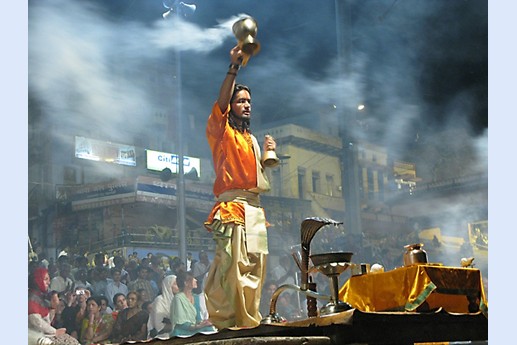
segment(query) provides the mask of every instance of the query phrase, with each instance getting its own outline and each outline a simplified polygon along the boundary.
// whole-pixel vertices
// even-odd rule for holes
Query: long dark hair
[[[232,110],[230,110],[228,123],[231,127],[241,132],[243,132],[247,131],[247,132],[251,133],[250,126],[250,120],[248,119],[243,119],[241,120],[241,124],[239,125],[235,119],[235,115]],[[243,90],[247,91],[250,95],[251,97],[251,91],[249,87],[245,85],[241,84],[235,84],[233,92],[230,101],[231,104],[233,102],[238,92]]]
[[[251,97],[251,92],[249,87],[243,84],[237,84],[239,83],[235,84],[231,99],[230,100],[230,104],[235,99],[236,95],[238,92],[243,90],[247,91],[250,95]]]
[[[87,304],[91,301],[95,301],[95,302],[98,306],[100,310],[101,306],[102,300],[101,296],[96,295],[98,296],[93,296],[89,297],[86,301],[86,305]],[[107,298],[106,299],[107,301]]]

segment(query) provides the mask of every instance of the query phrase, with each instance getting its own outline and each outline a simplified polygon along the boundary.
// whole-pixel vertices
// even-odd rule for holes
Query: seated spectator
[[[74,344],[79,345],[78,341],[67,334],[65,328],[56,329],[51,324],[55,315],[55,308],[57,308],[58,299],[55,293],[52,303],[45,299],[50,285],[50,276],[47,269],[40,267],[32,272],[29,276],[28,287],[28,326],[32,338],[37,338],[37,341],[43,343],[40,338],[48,338],[56,345],[63,345]]]
[[[149,280],[153,282],[154,282],[153,287],[154,288],[155,286],[157,293],[157,295],[161,293],[162,281],[165,274],[165,272],[161,266],[161,257],[156,255],[151,257],[150,262]]]
[[[127,286],[127,285],[131,280],[129,273],[125,268],[126,263],[123,257],[121,256],[116,256],[113,258],[113,262],[116,268],[120,269],[121,275],[121,277],[120,281]]]
[[[80,331],[82,320],[86,315],[86,301],[91,295],[91,291],[87,289],[82,288],[78,288],[72,292],[67,293],[66,295],[67,304],[65,308],[62,313],[62,318],[63,322],[68,334],[77,339],[80,339]]]
[[[107,314],[111,315],[113,311],[111,307],[109,306],[107,297],[103,295],[99,295],[101,296],[98,296],[100,300],[101,314]]]
[[[151,301],[147,301],[143,303],[141,307],[142,310],[147,311],[148,314],[151,314],[152,308],[152,303]]]
[[[51,278],[51,279],[57,276],[59,271],[58,266],[53,257],[52,256],[49,260],[48,269],[49,274]]]
[[[56,291],[62,295],[67,292],[72,290],[74,287],[74,282],[70,277],[72,266],[68,263],[64,262],[59,265],[59,271],[57,276],[51,279],[50,290]]]
[[[106,296],[110,302],[109,304],[112,309],[116,306],[113,303],[113,297],[118,293],[123,293],[125,296],[129,292],[128,288],[121,280],[122,276],[120,268],[116,267],[111,269],[111,275],[112,281],[109,282],[106,287]]]
[[[119,312],[127,308],[127,303],[126,296],[122,293],[117,293],[113,298],[113,302],[115,307],[112,313],[114,320],[116,320]]]
[[[97,268],[94,276],[95,278],[96,279],[91,282],[91,288],[93,291],[93,295],[106,295],[106,290],[108,283],[112,280],[107,278],[109,278],[109,270],[107,267],[103,266]]]
[[[94,296],[87,299],[87,316],[82,320],[81,333],[81,344],[85,345],[96,344],[107,344],[112,331],[114,321],[111,314],[102,314],[101,309],[101,298],[98,296]]]
[[[166,272],[166,275],[175,274],[177,277],[179,272],[186,272],[186,267],[185,263],[183,263],[179,257],[172,257],[169,259],[169,263],[170,271]]]
[[[171,304],[175,294],[179,292],[179,289],[176,283],[176,275],[168,275],[162,281],[162,294],[158,295],[154,300],[148,323],[149,337],[153,338],[157,336],[169,335],[172,330],[172,327],[170,319],[170,312]]]
[[[130,340],[143,340],[147,339],[147,331],[148,313],[139,307],[138,294],[134,291],[130,291],[127,295],[128,307],[118,313],[117,318],[113,327],[111,340],[117,343],[121,343]]]
[[[42,252],[40,253],[38,253],[38,255],[40,266],[42,266],[48,269],[49,265],[48,257],[47,257],[46,253]],[[50,275],[50,272],[49,273]]]
[[[204,290],[204,282],[207,275],[210,269],[211,263],[208,257],[208,254],[203,250],[201,250],[198,255],[199,261],[192,262],[193,267],[192,271],[197,282],[198,287],[192,291],[196,294],[202,294]]]
[[[169,257],[165,255],[161,256],[161,266],[164,272],[164,276],[169,275],[170,268],[169,263]]]
[[[78,268],[75,273],[75,279],[74,284],[75,282],[75,288],[86,288],[90,289],[92,288],[91,284],[87,280],[88,271],[84,268]]]
[[[186,268],[185,266],[186,271],[191,271],[193,267],[192,266],[192,260],[193,262],[192,254],[191,252],[187,252],[186,263]]]
[[[193,272],[179,272],[179,273],[176,279],[180,292],[173,297],[171,308],[171,317],[172,329],[171,336],[190,336],[199,333],[213,333],[217,331],[216,329],[205,316],[200,303],[199,295],[193,294],[192,290],[197,287],[197,282],[192,273]]]
[[[39,267],[42,267],[47,268],[42,265],[42,264],[35,261],[29,261],[28,268],[28,270],[29,274],[33,272],[35,272],[33,271]]]
[[[58,291],[52,291],[50,294],[51,305],[55,306],[55,310],[54,308],[55,314],[51,324],[55,329],[64,328],[64,323],[62,317],[62,313],[65,307],[66,307],[66,303],[63,298],[60,298],[58,293],[56,292]]]
[[[129,279],[126,285],[129,287],[130,282],[138,278],[138,270],[139,264],[137,259],[132,259],[130,258],[126,267],[125,267],[129,275]]]
[[[74,266],[71,271],[71,278],[75,281],[79,280],[79,276],[78,278],[77,273],[80,269],[86,271],[86,275],[88,271],[88,259],[86,256],[82,255],[76,255],[74,259]],[[85,277],[81,279],[83,282],[87,280],[87,278]]]
[[[144,309],[143,306],[144,303],[151,302],[151,300],[149,297],[148,293],[145,289],[141,288],[136,291],[138,295],[138,298],[141,310],[142,309]]]
[[[151,283],[148,278],[150,268],[142,264],[138,268],[138,277],[129,283],[128,288],[131,291],[137,291],[140,289],[146,289],[146,296],[151,302],[155,298],[157,294],[156,294],[154,289]]]

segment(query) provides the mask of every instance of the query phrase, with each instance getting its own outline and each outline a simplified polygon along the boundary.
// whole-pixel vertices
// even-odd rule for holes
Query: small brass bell
[[[239,20],[233,24],[232,30],[238,42],[238,44],[241,48],[245,55],[242,62],[242,65],[245,66],[250,57],[256,54],[260,51],[260,42],[256,39],[257,31],[257,23],[255,19],[251,17],[246,17]]]
[[[280,162],[279,158],[277,157],[276,152],[272,150],[269,150],[264,153],[263,162],[264,166],[267,167],[271,168],[277,166]]]

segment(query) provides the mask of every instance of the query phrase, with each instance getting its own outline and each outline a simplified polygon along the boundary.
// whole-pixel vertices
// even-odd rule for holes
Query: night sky
[[[488,95],[488,6],[485,0],[387,0],[349,1],[253,0],[225,1],[193,0],[185,3],[197,5],[195,12],[189,16],[164,20],[161,15],[168,10],[160,0],[50,0],[29,2],[29,95],[43,103],[50,122],[84,135],[126,143],[136,142],[138,136],[153,133],[148,125],[150,112],[172,113],[175,109],[175,52],[181,53],[182,107],[188,118],[189,138],[200,145],[190,145],[192,155],[209,156],[203,128],[229,63],[229,51],[236,42],[230,26],[244,15],[253,16],[258,22],[258,38],[262,48],[239,73],[238,81],[251,87],[254,101],[252,128],[262,129],[287,122],[292,122],[335,135],[343,125],[353,138],[383,145],[395,159],[415,161],[425,153],[428,159],[418,163],[423,175],[433,179],[431,171],[452,169],[436,165],[447,157],[461,157],[469,153],[469,164],[461,163],[468,170],[487,172]],[[346,49],[345,55],[339,53],[338,32]],[[346,7],[345,14],[336,15],[337,2]],[[442,134],[451,130],[461,131],[450,138]],[[358,104],[366,105],[365,111],[356,111]],[[157,82],[156,73],[162,74]]]
[[[397,94],[411,94],[416,91],[395,84],[405,78],[413,81],[423,106],[427,108],[419,126],[439,126],[451,115],[447,110],[459,95],[468,96],[468,123],[474,134],[481,134],[488,125],[487,93],[488,85],[488,2],[480,0],[445,1],[441,0],[422,1],[406,0],[360,1],[349,1],[351,22],[350,31],[343,34],[351,43],[352,63],[364,82],[361,90],[366,95],[363,102],[370,100],[375,103],[377,111],[382,112],[386,102],[384,88],[401,87]],[[193,1],[187,3],[196,5],[197,9],[187,20],[202,27],[217,25],[217,20],[241,13],[252,15],[259,23],[258,39],[262,42],[263,50],[256,60],[272,59],[278,57],[281,63],[288,64],[309,80],[316,82],[329,79],[335,71],[330,68],[337,57],[336,40],[336,1],[301,1],[297,0],[277,1]],[[110,13],[120,20],[140,21],[152,23],[165,11],[161,1],[118,1],[110,1]],[[213,52],[224,57],[230,45],[228,41]],[[277,113],[275,117],[293,117],[298,115],[288,112]],[[272,101],[268,101],[272,109],[278,106]],[[270,88],[276,83],[272,79]],[[263,65],[263,60],[255,63]],[[266,112],[275,113],[273,109]]]

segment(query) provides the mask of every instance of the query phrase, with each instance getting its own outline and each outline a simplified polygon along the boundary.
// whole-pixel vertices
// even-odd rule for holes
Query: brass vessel
[[[412,244],[404,246],[405,250],[403,257],[404,266],[409,266],[417,264],[424,264],[428,263],[427,252],[422,248],[425,245],[422,243],[415,243],[417,244]]]
[[[250,57],[256,54],[260,51],[260,44],[256,37],[258,28],[257,23],[255,19],[251,17],[244,17],[239,20],[233,24],[232,29],[233,33],[237,40],[238,44],[241,48],[245,55],[242,62],[242,65],[245,66]]]
[[[267,167],[271,168],[277,166],[280,162],[279,158],[277,157],[276,152],[272,150],[269,150],[264,153],[263,162],[264,166]]]

